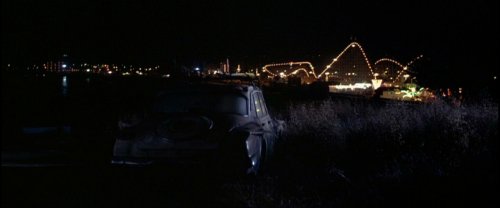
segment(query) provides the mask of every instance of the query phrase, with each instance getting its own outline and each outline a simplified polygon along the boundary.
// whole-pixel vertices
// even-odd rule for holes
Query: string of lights
[[[351,42],[334,58],[332,60],[326,67],[319,75],[315,72],[314,67],[311,62],[307,61],[292,62],[278,63],[268,64],[262,67],[263,72],[266,72],[273,76],[288,76],[292,74],[295,74],[300,71],[304,71],[309,78],[309,74],[313,74],[316,79],[319,78],[335,65],[344,54],[350,49],[355,48],[359,48],[362,54],[364,60],[370,70],[371,76],[376,76],[376,74],[373,67],[383,62],[388,62],[392,63],[396,65],[402,69],[393,81],[393,84],[404,72],[408,71],[409,66],[413,64],[416,61],[423,57],[423,55],[418,56],[411,61],[404,65],[397,61],[393,59],[387,58],[382,58],[378,60],[372,65],[369,60],[363,47],[359,43],[355,42]],[[304,68],[297,69],[290,73],[286,74],[283,72],[279,74],[276,74],[267,69],[271,67],[290,66],[302,65],[305,64],[309,66],[310,70],[309,72]]]
[[[293,72],[285,76],[287,76],[294,73],[295,71],[295,73],[300,70],[304,70],[306,73],[308,77],[310,72],[314,75],[316,79],[317,77],[314,71],[314,67],[311,62],[307,61],[300,61],[298,62],[294,62],[278,63],[268,64],[262,67],[263,71],[267,72],[272,75],[274,76],[278,76],[276,74],[267,69],[270,67],[288,66],[293,67],[294,65],[298,65],[300,66],[306,64],[304,65],[308,65],[311,71],[309,72],[304,68],[302,68],[298,69]]]
[[[374,74],[373,69],[369,61],[363,48],[360,44],[356,42],[352,42],[338,55],[329,63],[326,67],[317,77],[321,77],[326,71],[332,67],[334,63],[338,62],[339,59],[348,49],[358,47],[362,53],[362,54],[367,65],[372,75]]]
[[[416,61],[423,57],[423,55],[419,55],[421,56],[418,56],[411,61],[407,64],[405,64],[407,65],[401,68],[404,69],[400,71],[400,72],[393,81],[393,85],[395,81],[398,80],[403,73],[403,72],[408,71],[409,66],[413,64]]]

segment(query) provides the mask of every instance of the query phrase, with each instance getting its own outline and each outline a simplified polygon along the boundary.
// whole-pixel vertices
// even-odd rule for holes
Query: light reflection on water
[[[67,77],[65,74],[62,78],[62,94],[63,96],[67,96],[68,94],[68,84]]]

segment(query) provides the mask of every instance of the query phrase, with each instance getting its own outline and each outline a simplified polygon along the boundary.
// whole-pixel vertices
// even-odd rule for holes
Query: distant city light
[[[62,64],[62,68],[66,68],[68,66],[66,64]]]

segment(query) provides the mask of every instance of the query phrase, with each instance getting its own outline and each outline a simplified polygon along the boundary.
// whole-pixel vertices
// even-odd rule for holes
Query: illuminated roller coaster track
[[[326,66],[326,68],[316,77],[321,77],[325,72],[333,66],[333,64],[337,63],[340,57],[342,57],[346,51],[352,47],[353,48],[358,47],[362,53],[362,54],[367,65],[372,75],[374,74],[372,67],[369,61],[363,48],[360,44],[356,42],[352,42],[338,55],[333,59],[331,63]]]
[[[327,70],[333,67],[335,63],[339,62],[339,59],[345,54],[348,49],[355,48],[359,48],[363,56],[365,62],[370,70],[372,76],[375,75],[374,71],[366,54],[363,48],[360,44],[356,42],[352,42],[345,47],[343,51],[336,56],[326,67],[319,75],[317,75],[311,62],[306,61],[292,62],[280,63],[268,64],[262,67],[263,71],[267,72],[273,76],[279,76],[267,69],[270,67],[289,66],[291,67],[295,65],[301,65],[305,64],[309,66],[310,70],[309,72],[304,68],[297,69],[292,72],[287,74],[283,74],[284,76],[288,76],[291,74],[295,74],[300,71],[304,71],[309,78],[309,74],[313,74],[316,79],[321,77]],[[409,64],[404,65],[397,61],[392,59],[387,58],[383,58],[376,61],[373,66],[374,66],[382,62],[389,62],[393,63],[402,68],[402,69],[399,73],[394,81],[398,79],[403,73],[403,72],[408,71],[408,67],[414,63],[414,62],[423,57],[423,55],[420,55],[408,63]]]
[[[394,64],[400,67],[403,70],[400,70],[400,71],[396,77],[393,81],[393,84],[397,79],[398,81],[399,77],[404,73],[402,72],[408,71],[409,66],[413,64],[416,61],[423,57],[423,55],[419,55],[421,56],[418,56],[411,61],[405,65],[404,65],[397,61],[392,59],[386,58],[382,58],[378,60],[374,63],[374,66],[382,62],[389,62]]]
[[[263,71],[267,72],[272,75],[274,76],[278,76],[274,73],[267,69],[270,67],[289,66],[291,67],[295,65],[301,66],[302,65],[308,65],[310,69],[310,72],[308,72],[305,68],[301,68],[297,69],[292,72],[288,74],[285,74],[285,76],[287,76],[291,74],[295,74],[300,71],[304,71],[309,78],[309,73],[311,73],[313,74],[315,78],[317,78],[315,72],[314,73],[314,68],[311,62],[305,61],[302,61],[298,62],[292,62],[282,63],[268,64],[262,67]]]

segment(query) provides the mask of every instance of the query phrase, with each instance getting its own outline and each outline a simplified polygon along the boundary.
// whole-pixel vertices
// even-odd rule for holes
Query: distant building
[[[59,59],[45,62],[42,66],[43,69],[49,72],[70,72],[75,71],[75,70],[67,54],[63,54]]]

